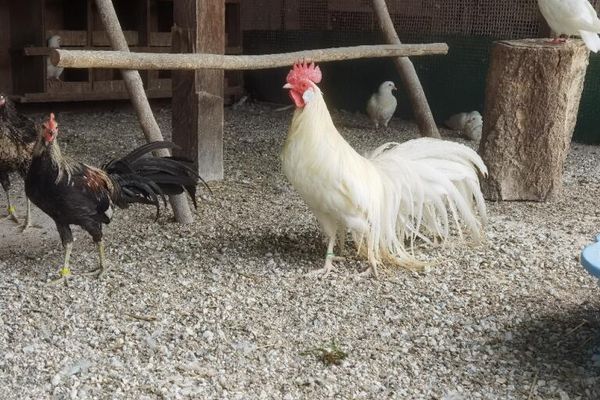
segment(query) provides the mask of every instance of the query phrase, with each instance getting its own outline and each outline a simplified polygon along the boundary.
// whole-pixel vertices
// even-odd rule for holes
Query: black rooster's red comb
[[[44,126],[48,129],[53,130],[58,128],[58,125],[55,119],[55,117],[54,113],[50,113],[48,120],[44,123]]]
[[[288,83],[293,84],[297,82],[302,80],[307,79],[311,81],[316,84],[320,82],[322,78],[322,74],[320,68],[313,63],[315,62],[309,64],[305,61],[300,61],[295,63],[293,67],[288,74],[286,80]]]

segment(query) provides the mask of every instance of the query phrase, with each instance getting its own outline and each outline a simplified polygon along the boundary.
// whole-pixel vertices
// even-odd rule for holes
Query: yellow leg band
[[[64,267],[59,270],[59,274],[63,277],[71,275],[71,271],[68,267]]]
[[[14,206],[10,206],[9,208],[8,206],[8,213],[11,214],[15,213],[16,211],[15,207]]]

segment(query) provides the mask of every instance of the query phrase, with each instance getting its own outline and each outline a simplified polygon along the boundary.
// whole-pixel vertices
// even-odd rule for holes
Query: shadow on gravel
[[[600,301],[558,310],[554,313],[536,317],[526,321],[515,329],[513,340],[502,343],[506,346],[513,349],[524,370],[536,370],[540,380],[556,380],[559,388],[571,388],[580,393],[568,393],[589,398],[600,399]],[[581,388],[586,388],[588,393],[581,392]]]

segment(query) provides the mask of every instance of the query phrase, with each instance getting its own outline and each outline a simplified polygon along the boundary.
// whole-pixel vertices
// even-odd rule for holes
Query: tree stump
[[[543,201],[553,199],[561,192],[563,168],[575,126],[589,56],[589,52],[580,40],[570,40],[565,44],[554,45],[541,38],[521,40],[495,42],[492,49],[490,67],[488,71],[482,139],[479,151],[489,170],[489,177],[481,183],[485,197],[490,200],[524,200]]]

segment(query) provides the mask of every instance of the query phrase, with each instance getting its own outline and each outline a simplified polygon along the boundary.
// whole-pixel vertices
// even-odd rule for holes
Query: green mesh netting
[[[451,47],[448,56],[415,57],[413,61],[424,87],[436,120],[441,122],[454,113],[475,110],[483,111],[486,74],[491,43],[495,40],[548,36],[537,8],[537,0],[388,0],[387,4],[401,40],[408,43],[446,42]],[[244,31],[244,52],[248,54],[262,54],[334,46],[382,43],[376,20],[370,8],[371,0],[243,0],[242,5],[242,27]],[[363,110],[367,98],[382,80],[398,80],[397,72],[389,60],[363,60],[349,62],[329,63],[322,66],[325,78],[322,85],[328,101],[332,106],[352,111]],[[592,55],[581,102],[575,134],[576,141],[600,144],[600,55]],[[287,70],[247,72],[246,86],[257,98],[273,101],[288,101],[278,83],[283,82]],[[410,117],[410,107],[406,98],[399,93],[399,116]],[[600,9],[600,0],[591,0],[596,9]]]

